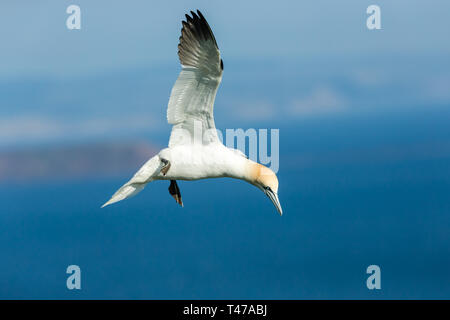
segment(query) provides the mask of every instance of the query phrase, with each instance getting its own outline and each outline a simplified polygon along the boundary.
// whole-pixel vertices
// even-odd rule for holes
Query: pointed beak
[[[265,193],[270,199],[276,208],[280,215],[281,217],[282,213],[282,210],[277,193],[273,192],[272,190],[268,189],[269,190],[264,190]]]

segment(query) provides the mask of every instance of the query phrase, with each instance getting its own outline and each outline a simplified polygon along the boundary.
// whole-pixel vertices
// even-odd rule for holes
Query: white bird
[[[264,192],[274,204],[281,216],[282,210],[278,197],[278,180],[275,173],[270,169],[249,159],[239,150],[226,147],[218,138],[214,122],[213,111],[214,101],[218,87],[222,79],[223,63],[213,32],[201,12],[197,10],[197,14],[191,11],[192,17],[186,14],[186,21],[182,21],[181,37],[179,38],[178,53],[182,69],[172,89],[168,105],[167,114],[168,123],[173,125],[168,147],[162,150],[144,164],[136,174],[113,195],[102,207],[128,198],[137,194],[150,182],[157,180],[170,180],[169,192],[179,205],[183,206],[180,190],[175,180],[194,180],[210,178],[229,177],[243,180],[254,185]]]

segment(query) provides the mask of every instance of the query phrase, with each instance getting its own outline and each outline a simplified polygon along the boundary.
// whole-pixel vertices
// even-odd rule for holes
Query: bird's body
[[[218,138],[214,122],[213,112],[214,102],[217,90],[222,79],[223,65],[215,38],[206,20],[198,10],[198,15],[191,11],[192,17],[186,15],[187,20],[183,22],[178,53],[182,67],[180,74],[172,90],[167,111],[168,122],[173,125],[168,147],[164,149],[145,163],[129,182],[122,186],[103,207],[130,197],[138,193],[150,182],[157,180],[170,180],[169,192],[179,204],[183,205],[180,191],[175,180],[195,180],[211,178],[229,177],[244,180],[260,188],[273,202],[280,214],[282,213],[277,194],[278,188],[278,181],[276,175],[268,168],[246,158],[244,154],[238,150],[225,147]]]
[[[220,143],[212,143],[207,145],[193,145],[189,146],[183,145],[161,150],[159,156],[164,158],[170,161],[171,165],[170,169],[166,175],[160,174],[156,179],[163,180],[197,180],[201,179],[227,177],[244,179],[248,171],[249,160],[232,149],[226,147]]]

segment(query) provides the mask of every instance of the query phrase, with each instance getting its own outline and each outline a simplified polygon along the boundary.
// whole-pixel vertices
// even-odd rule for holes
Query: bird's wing
[[[186,21],[182,21],[181,35],[178,47],[178,53],[182,69],[172,90],[168,105],[167,114],[168,123],[173,125],[169,146],[196,142],[209,143],[218,141],[214,122],[213,111],[214,102],[217,90],[222,78],[223,64],[215,38],[212,31],[203,15],[197,9],[197,14],[191,11],[192,17],[186,14]]]

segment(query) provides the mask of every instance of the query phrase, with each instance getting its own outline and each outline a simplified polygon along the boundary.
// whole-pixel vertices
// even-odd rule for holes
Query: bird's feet
[[[171,182],[169,188],[168,187],[169,192],[176,202],[183,207],[184,207],[183,204],[180,191],[178,186],[176,182],[176,180],[171,180]]]

